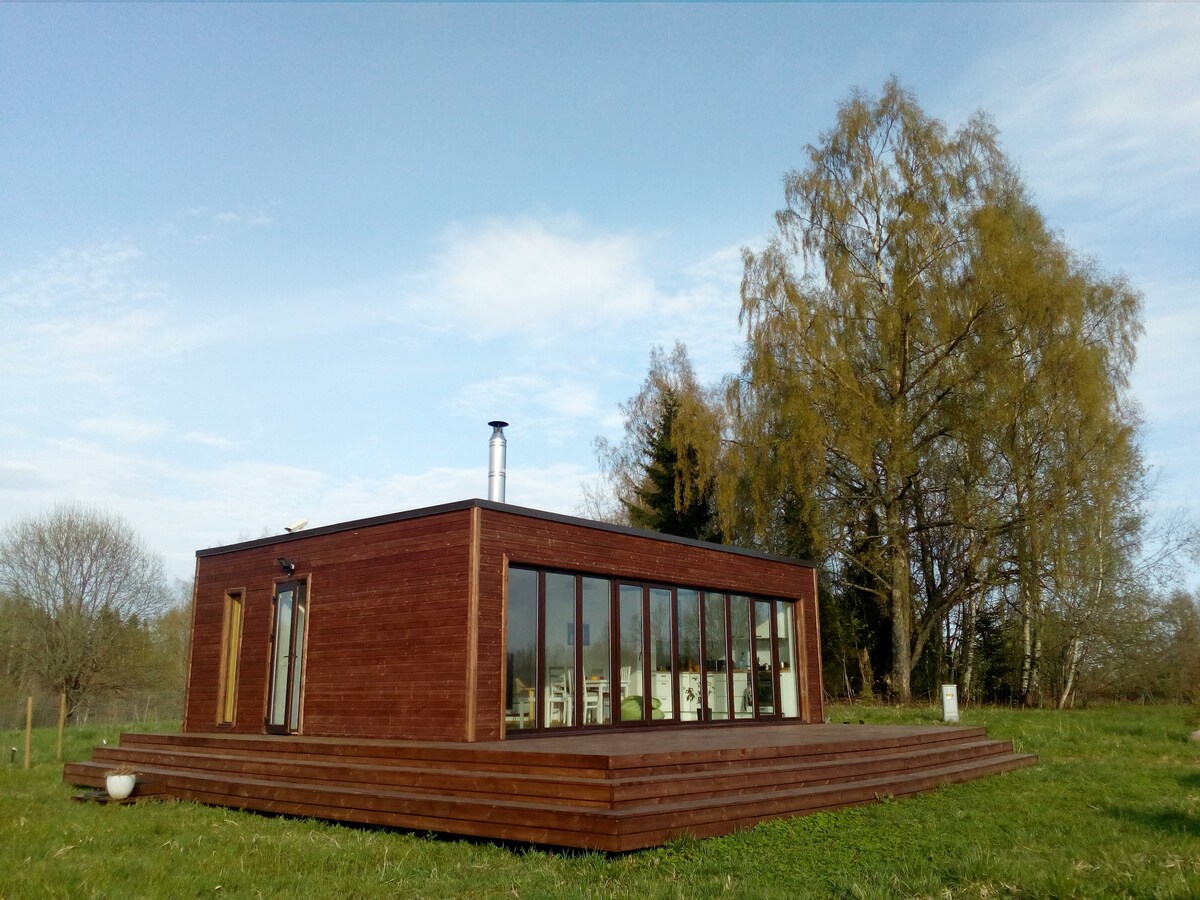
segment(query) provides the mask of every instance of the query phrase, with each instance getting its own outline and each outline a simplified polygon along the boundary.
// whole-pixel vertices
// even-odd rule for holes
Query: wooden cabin
[[[620,852],[658,845],[680,835],[704,837],[730,833],[759,821],[897,797],[1036,763],[978,728],[824,725],[815,572],[809,563],[473,499],[199,551],[183,734],[123,734],[119,745],[94,748],[92,760],[67,764],[63,780],[99,789],[112,766],[132,765],[139,779],[132,798],[164,796],[257,811],[558,846]]]
[[[197,558],[195,605],[184,731],[475,742],[570,730],[727,726],[764,721],[823,721],[815,569],[807,563],[480,500],[472,500],[199,551]]]

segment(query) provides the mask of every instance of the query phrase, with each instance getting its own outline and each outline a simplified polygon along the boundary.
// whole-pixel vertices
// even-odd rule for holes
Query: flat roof
[[[232,544],[197,550],[196,558],[209,557],[242,550],[301,540],[313,537],[476,508],[484,509],[541,520],[573,525],[594,530],[643,538],[811,568],[817,567],[813,562],[730,545],[714,543],[621,525],[601,522],[477,498],[311,528]]]

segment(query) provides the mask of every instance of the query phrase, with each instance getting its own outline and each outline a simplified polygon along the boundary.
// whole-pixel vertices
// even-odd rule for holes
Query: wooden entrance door
[[[265,725],[267,733],[292,733],[298,731],[303,671],[303,660],[306,619],[306,586],[304,581],[297,580],[277,583],[274,600],[271,675],[267,715]]]

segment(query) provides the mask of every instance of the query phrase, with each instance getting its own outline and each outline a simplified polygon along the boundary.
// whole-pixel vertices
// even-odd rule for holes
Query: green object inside
[[[643,698],[639,695],[626,696],[620,705],[620,720],[641,720],[643,716]],[[651,698],[651,719],[663,719],[664,715],[661,710],[661,701],[657,698]]]

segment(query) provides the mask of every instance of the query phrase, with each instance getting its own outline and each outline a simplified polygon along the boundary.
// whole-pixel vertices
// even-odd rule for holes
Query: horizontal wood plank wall
[[[479,583],[480,600],[479,657],[479,720],[476,727],[477,740],[495,740],[501,738],[501,723],[494,711],[501,708],[505,645],[502,614],[504,558],[507,554],[509,565],[554,568],[612,578],[626,578],[799,601],[798,615],[803,617],[803,642],[799,648],[807,674],[808,706],[811,722],[823,721],[822,690],[813,572],[811,566],[749,556],[600,529],[484,508],[481,512]]]
[[[198,561],[194,630],[186,718],[188,732],[209,731],[216,729],[224,591],[232,587],[245,587],[244,621],[235,723],[228,731],[261,734],[266,707],[273,589],[282,573],[276,559],[284,555],[296,563],[296,577],[311,577],[301,732],[310,735],[339,736],[356,735],[395,739],[462,740],[465,725],[470,544],[470,509],[433,515],[201,557]]]
[[[504,598],[505,557],[509,563],[799,601],[797,625],[810,721],[822,721],[822,694],[815,584],[811,567],[597,528],[579,523],[468,505],[453,510],[251,546],[201,556],[198,560],[191,665],[185,715],[187,732],[216,730],[224,594],[231,588],[244,589],[244,616],[235,723],[219,730],[261,734],[267,699],[273,585],[284,576],[276,560],[283,555],[296,562],[296,577],[311,578],[301,733],[308,735],[458,741],[471,734],[467,709],[475,708],[474,741],[498,740],[503,736]],[[474,571],[478,601],[474,630],[469,625]],[[472,514],[478,516],[477,560],[472,558]],[[478,644],[474,673],[469,655],[472,631]]]

